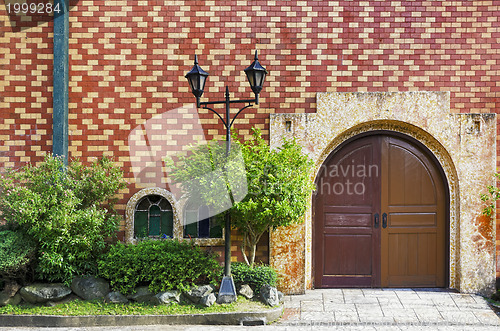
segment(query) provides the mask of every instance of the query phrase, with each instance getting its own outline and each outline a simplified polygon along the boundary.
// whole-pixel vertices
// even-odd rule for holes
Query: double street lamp
[[[200,99],[203,94],[206,81],[209,74],[198,65],[198,59],[196,55],[193,68],[185,75],[191,88],[193,94],[196,98],[197,109],[201,107],[208,110],[216,114],[222,122],[226,130],[226,161],[229,157],[231,141],[231,135],[230,131],[233,124],[238,115],[245,109],[252,106],[252,103],[259,104],[259,94],[262,90],[267,71],[258,61],[257,52],[256,50],[254,62],[249,67],[244,70],[255,97],[254,99],[238,100],[231,100],[228,87],[226,85],[225,96],[225,100],[219,101],[200,102]],[[224,275],[219,292],[218,303],[228,303],[236,300],[236,293],[234,283],[231,274],[231,224],[229,211],[225,211],[225,260]],[[230,116],[230,105],[236,103],[249,103],[236,113],[232,119]],[[207,106],[217,104],[225,104],[225,118],[218,112]]]

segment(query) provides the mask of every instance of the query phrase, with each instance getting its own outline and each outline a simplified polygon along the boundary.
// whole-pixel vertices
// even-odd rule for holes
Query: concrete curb
[[[275,321],[280,318],[283,312],[283,304],[280,307],[264,311],[254,312],[219,313],[201,314],[171,315],[119,315],[67,316],[45,315],[0,315],[0,325],[7,327],[84,327],[107,326],[124,326],[147,325],[263,325]]]

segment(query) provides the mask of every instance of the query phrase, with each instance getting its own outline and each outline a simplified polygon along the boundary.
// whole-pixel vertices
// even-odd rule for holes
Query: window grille
[[[150,195],[143,198],[137,203],[134,214],[134,238],[141,238],[149,237],[153,238],[173,238],[173,212],[171,204],[164,197],[157,195]]]

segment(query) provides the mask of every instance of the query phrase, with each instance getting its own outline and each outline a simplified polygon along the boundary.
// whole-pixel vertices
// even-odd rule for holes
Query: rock
[[[103,279],[91,276],[89,277],[75,277],[72,282],[71,288],[76,295],[85,300],[92,300],[96,299],[103,298],[110,292],[109,283]]]
[[[243,296],[248,299],[252,299],[254,297],[254,293],[252,289],[249,285],[245,284],[244,284],[239,288],[238,293],[238,294]]]
[[[0,292],[0,307],[8,305],[18,305],[21,301],[22,299],[20,294],[18,293],[17,293],[13,296],[9,296],[9,295],[3,292]]]
[[[17,283],[18,282],[12,281],[6,283],[4,288],[2,292],[11,297],[14,297],[16,293],[20,290],[21,287],[22,286]]]
[[[21,288],[19,292],[22,298],[26,301],[30,303],[44,303],[50,301],[60,301],[71,293],[71,289],[64,285],[59,283],[51,284],[46,284],[36,283]]]
[[[152,303],[157,304],[169,304],[174,302],[179,303],[181,294],[179,291],[167,291],[165,292],[161,292],[155,295],[151,300]]]
[[[18,292],[21,287],[21,286],[14,281],[11,281],[6,283],[4,288],[0,293],[0,307],[2,306],[11,305],[15,305],[19,304],[22,298]]]
[[[124,304],[129,302],[129,300],[123,295],[120,292],[114,291],[109,293],[104,297],[104,301],[107,303]]]
[[[278,297],[279,303],[284,303],[284,294],[280,291],[278,291]]]
[[[184,294],[188,299],[194,303],[199,303],[202,297],[209,294],[213,292],[214,290],[213,286],[209,285],[205,285],[201,286],[194,287],[189,291],[184,293]]]
[[[278,305],[279,303],[279,296],[278,291],[275,287],[271,287],[271,286],[267,284],[263,286],[262,286],[260,290],[260,294],[261,300],[263,303],[268,305],[272,307]]]
[[[216,301],[216,297],[214,293],[210,293],[204,296],[200,299],[200,304],[206,307],[209,307],[213,305]]]
[[[133,301],[140,302],[151,302],[152,299],[154,295],[149,289],[147,286],[140,286],[142,287],[137,287],[134,294],[128,295],[127,298]]]

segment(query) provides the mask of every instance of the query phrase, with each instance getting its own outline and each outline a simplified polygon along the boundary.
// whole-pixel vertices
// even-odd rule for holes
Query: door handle
[[[385,228],[387,227],[387,214],[385,213],[383,213],[382,218],[382,227]]]
[[[379,224],[380,222],[379,218],[379,214],[377,213],[375,213],[374,218],[374,228],[379,228]]]

